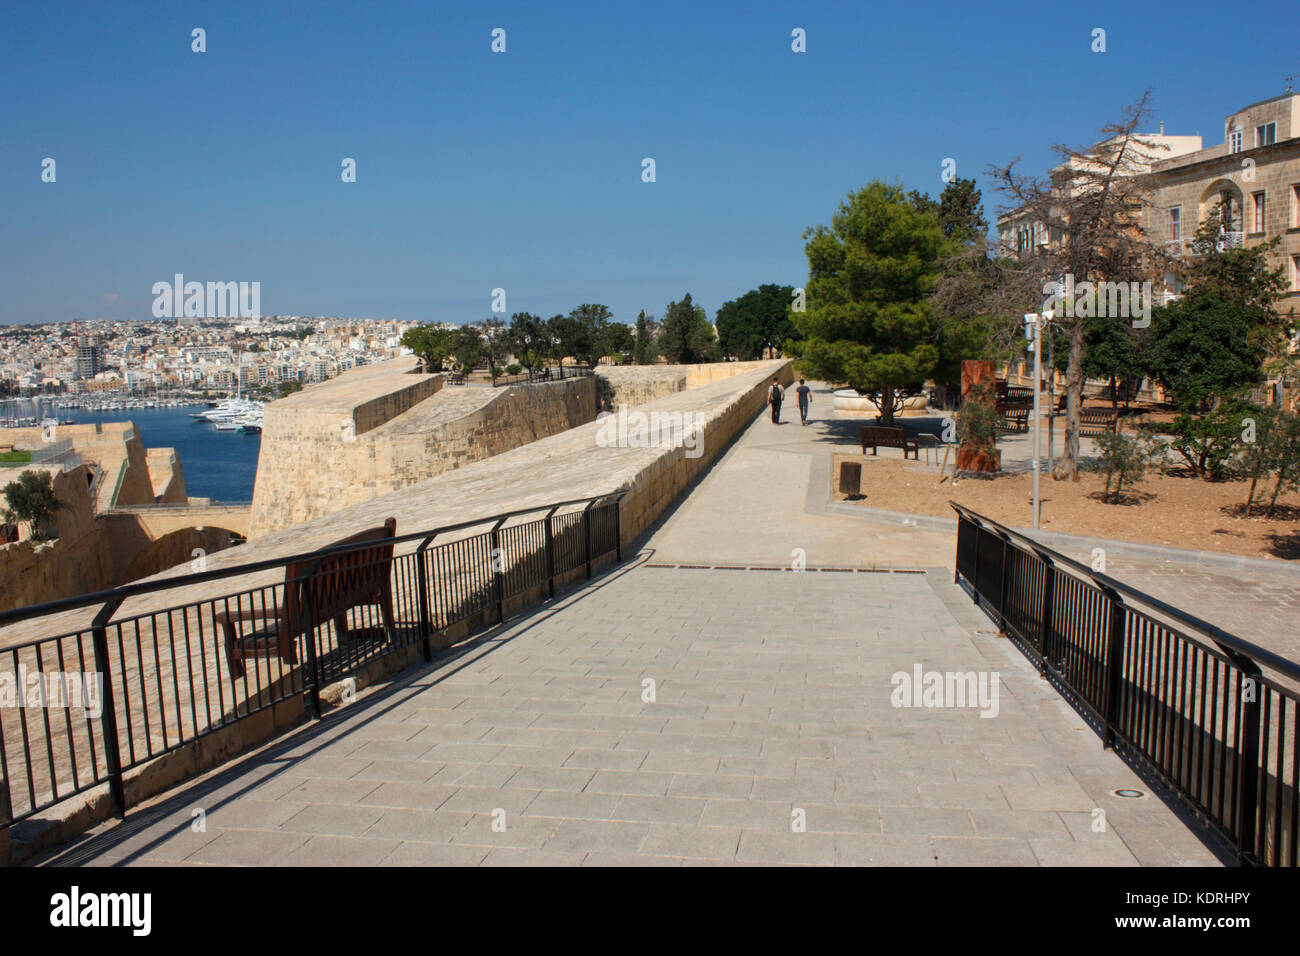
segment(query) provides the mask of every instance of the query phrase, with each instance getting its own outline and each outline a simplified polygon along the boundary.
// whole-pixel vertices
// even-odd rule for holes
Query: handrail
[[[140,595],[245,575],[328,556],[374,547],[373,541],[352,544],[336,545],[312,551],[277,557],[230,567],[144,582],[137,582],[95,592],[0,612],[0,627],[33,618],[93,605],[102,605],[109,600],[119,598],[123,601]],[[540,505],[482,517],[440,527],[402,534],[391,539],[393,545],[419,540],[533,513],[602,501],[618,502],[629,493],[623,489],[605,494]]]
[[[1300,680],[1300,664],[1236,636],[1208,622],[1103,573],[1094,570],[1078,561],[1047,546],[1023,533],[977,513],[951,500],[948,504],[961,515],[981,526],[1018,539],[1040,554],[1046,552],[1058,566],[1062,565],[1105,589],[1110,589],[1135,599],[1153,609],[1210,637],[1214,642],[1231,648],[1269,666],[1294,679]]]
[[[0,820],[0,832],[50,807],[107,783],[112,811],[121,816],[128,806],[123,774],[250,717],[298,698],[307,717],[321,717],[322,689],[375,663],[419,648],[424,659],[484,628],[505,622],[507,614],[554,596],[557,586],[593,575],[597,562],[622,561],[620,511],[627,489],[528,507],[380,539],[374,534],[312,551],[145,582],[0,613],[0,625],[84,607],[70,622],[41,619],[43,635],[0,646],[0,677],[36,674],[39,681],[58,680],[63,696],[31,718],[23,707],[13,717],[0,707],[0,786],[16,809]],[[83,690],[79,715],[73,713],[77,683],[64,683],[66,670],[102,689],[97,708]],[[134,608],[123,603],[130,597],[161,592],[163,597]],[[193,591],[194,584],[243,577],[240,582]],[[283,572],[283,580],[269,580],[272,570]],[[219,763],[231,755],[223,751],[211,759]],[[240,622],[261,622],[250,630]]]

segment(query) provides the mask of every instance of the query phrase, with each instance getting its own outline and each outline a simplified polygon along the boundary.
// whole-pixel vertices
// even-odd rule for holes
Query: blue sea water
[[[60,420],[69,419],[76,423],[113,422],[131,421],[137,426],[146,448],[173,447],[180,459],[188,495],[192,497],[207,497],[225,503],[251,503],[262,435],[229,431],[219,432],[209,423],[196,423],[190,413],[206,410],[204,404],[180,408],[134,409],[117,412],[89,412],[78,409],[59,409],[55,413]]]

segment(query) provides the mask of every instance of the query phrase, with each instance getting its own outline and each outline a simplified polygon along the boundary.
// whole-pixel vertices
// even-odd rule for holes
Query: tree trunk
[[[1252,476],[1249,488],[1248,496],[1245,509],[1245,517],[1250,518],[1251,510],[1254,494],[1255,494],[1258,476]]]
[[[895,388],[887,386],[881,389],[880,394],[880,404],[881,420],[883,425],[894,425],[894,402]]]
[[[1279,495],[1284,480],[1283,471],[1279,470],[1278,476],[1273,490],[1265,517],[1271,519],[1274,513],[1276,501]]]
[[[1070,347],[1066,377],[1067,405],[1063,455],[1057,465],[1054,475],[1056,479],[1078,481],[1079,429],[1083,381],[1081,363],[1084,330],[1082,321],[1076,320],[1070,331]]]

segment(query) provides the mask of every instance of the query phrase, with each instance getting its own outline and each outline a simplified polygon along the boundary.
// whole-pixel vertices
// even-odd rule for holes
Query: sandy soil
[[[1132,490],[1125,488],[1122,502],[1106,504],[1102,502],[1103,476],[1084,472],[1077,483],[1040,479],[1043,529],[1166,546],[1295,561],[1300,559],[1300,495],[1281,495],[1273,520],[1260,517],[1259,490],[1251,519],[1241,517],[1249,483],[1242,481],[1208,482],[1186,477],[1152,473]],[[861,505],[903,512],[954,517],[949,500],[1013,527],[1030,527],[1032,477],[1028,474],[1002,475],[989,479],[962,479],[954,486],[949,476],[940,485],[937,470],[921,471],[895,458],[834,454],[832,465],[833,500],[847,500],[837,487],[840,461],[864,462]],[[1272,483],[1262,489],[1266,504]]]

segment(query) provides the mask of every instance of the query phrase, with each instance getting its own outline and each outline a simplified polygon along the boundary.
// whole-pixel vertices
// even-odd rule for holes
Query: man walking
[[[780,424],[780,414],[783,397],[783,389],[779,382],[779,377],[774,376],[767,395],[767,403],[771,409],[771,421],[776,424]]]
[[[806,384],[805,379],[800,379],[797,391],[797,398],[801,421],[801,425],[808,425],[808,419],[807,421],[809,407],[811,400],[811,389]]]

